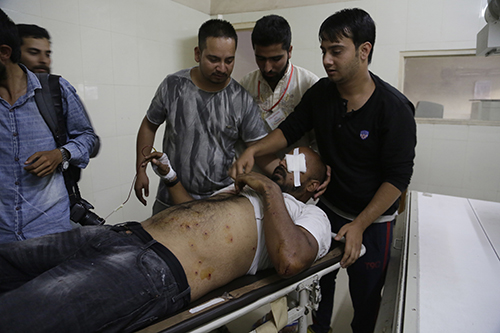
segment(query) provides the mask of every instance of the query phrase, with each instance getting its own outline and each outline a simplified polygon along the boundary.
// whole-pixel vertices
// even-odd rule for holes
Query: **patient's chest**
[[[197,298],[198,294],[203,294],[234,279],[246,273],[251,265],[257,246],[257,231],[254,210],[247,198],[224,195],[219,195],[209,199],[172,207],[152,218],[150,223],[144,222],[145,229],[158,241],[170,249],[180,261],[184,269],[192,290],[192,299]]]

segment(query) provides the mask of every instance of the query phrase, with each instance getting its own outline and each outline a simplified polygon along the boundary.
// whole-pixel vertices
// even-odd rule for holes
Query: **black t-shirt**
[[[369,203],[383,182],[389,182],[401,191],[408,187],[413,170],[413,161],[415,156],[416,134],[416,126],[414,118],[414,106],[404,95],[375,75],[370,73],[375,83],[376,88],[369,100],[359,110],[347,112],[346,101],[341,98],[335,84],[327,78],[323,78],[307,91],[293,113],[279,126],[287,140],[289,145],[299,139],[306,132],[314,128],[319,151],[323,159],[332,169],[332,178],[324,197],[337,208],[349,214],[358,215]],[[399,202],[398,200],[382,215],[390,215],[396,211]]]

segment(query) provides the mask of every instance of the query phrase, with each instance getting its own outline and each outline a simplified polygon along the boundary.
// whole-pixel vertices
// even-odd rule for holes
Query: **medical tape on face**
[[[294,151],[293,155],[289,154],[286,154],[285,157],[287,165],[288,172],[293,172],[294,176],[294,186],[297,187],[301,186],[300,177],[300,172],[304,172],[305,174],[306,170],[307,172],[306,165],[305,155],[302,153],[299,154],[299,148],[295,148]]]

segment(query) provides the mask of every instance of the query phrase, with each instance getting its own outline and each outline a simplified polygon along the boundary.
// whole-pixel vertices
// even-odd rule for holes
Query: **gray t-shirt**
[[[228,170],[232,163],[235,155],[234,145],[238,138],[246,142],[256,141],[268,135],[260,115],[260,110],[251,97],[233,78],[224,89],[216,92],[207,92],[200,89],[191,80],[190,73],[191,69],[185,69],[167,76],[158,88],[147,113],[147,117],[150,122],[157,125],[166,123],[163,144],[163,151],[168,155],[174,169],[177,173],[179,179],[189,193],[196,199],[208,197],[215,191],[232,183],[232,179],[228,175]],[[161,181],[156,199],[168,204],[168,191]]]

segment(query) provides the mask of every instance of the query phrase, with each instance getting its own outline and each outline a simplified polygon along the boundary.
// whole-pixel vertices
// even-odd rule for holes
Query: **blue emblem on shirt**
[[[364,139],[368,138],[369,134],[369,131],[365,130],[363,130],[360,132],[360,136],[362,140],[366,140]]]

